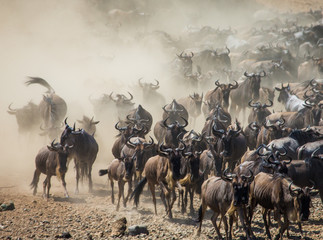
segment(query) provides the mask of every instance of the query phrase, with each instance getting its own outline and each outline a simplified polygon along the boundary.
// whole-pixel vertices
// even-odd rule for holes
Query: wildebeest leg
[[[218,235],[219,239],[222,239],[222,236],[216,223],[217,218],[219,214],[220,213],[214,212],[211,218],[212,223]]]
[[[110,179],[111,193],[112,204],[114,204],[114,181],[111,177]]]
[[[34,175],[31,185],[33,189],[33,195],[36,195],[37,191],[38,181],[39,183],[39,178],[41,173],[40,171],[36,169],[34,172]]]
[[[149,182],[148,181],[148,185],[152,195],[154,207],[155,213],[157,215],[156,201],[155,192],[155,185],[153,183]]]
[[[319,192],[322,204],[323,204],[323,187],[319,187],[318,190],[319,188]]]
[[[230,226],[229,231],[229,239],[232,239],[233,223],[234,219],[233,215],[230,215],[229,218],[229,228]]]
[[[61,174],[61,178],[63,187],[64,189],[64,194],[67,199],[69,196],[66,186],[65,176],[65,172],[64,174]]]
[[[124,207],[126,207],[126,204],[132,192],[132,180],[129,180],[128,183],[128,192],[126,198],[124,200]]]
[[[43,198],[46,198],[46,189],[48,180],[48,176],[47,175],[43,183]]]
[[[181,185],[178,181],[176,181],[176,185],[178,189],[179,193],[178,206],[179,208],[181,203],[182,204],[181,211],[183,213],[185,212],[184,203],[183,195],[184,193],[183,187]]]
[[[123,196],[124,199],[124,184],[123,180],[119,180],[118,183],[119,192],[118,193],[118,198],[117,209],[115,210],[119,211],[120,203],[121,196]]]
[[[279,230],[279,233],[275,236],[275,240],[279,239],[283,239],[282,225],[281,216],[279,212],[280,212],[279,208],[278,210],[274,210],[275,212],[276,214],[277,212],[277,218]]]
[[[252,230],[251,230],[249,222],[246,217],[246,209],[244,207],[240,207],[237,209],[240,221],[246,234],[247,239],[251,239],[255,237],[254,236]],[[247,225],[246,227],[246,223],[247,221]]]
[[[267,220],[267,218],[269,210],[264,208],[263,207],[263,212],[262,212],[264,224],[265,226],[266,233],[269,239],[271,239],[271,236],[268,223]]]
[[[207,206],[203,200],[202,199],[202,203],[199,209],[198,219],[200,223],[199,222],[199,227],[197,233],[198,237],[200,235],[201,231],[202,223],[205,213],[205,212],[207,208]]]
[[[169,190],[166,186],[161,180],[159,183],[159,184],[161,188],[162,192],[161,190],[161,198],[163,194],[164,195],[165,207],[167,215],[168,213],[169,218],[172,218],[172,215],[170,203],[170,195]]]
[[[190,195],[190,213],[194,213],[193,199],[194,195],[194,189],[192,185],[189,190],[190,192],[189,191]]]
[[[222,217],[224,225],[225,231],[226,239],[231,239],[229,236],[228,228],[227,219],[224,213],[223,215],[221,214],[223,217]]]
[[[79,163],[76,162],[76,160],[73,162],[75,162],[76,178],[76,185],[75,194],[78,194],[79,192],[79,184],[80,172],[80,168]]]
[[[92,164],[89,164],[88,172],[89,186],[89,193],[92,193],[93,188],[92,175],[91,177],[92,168]]]

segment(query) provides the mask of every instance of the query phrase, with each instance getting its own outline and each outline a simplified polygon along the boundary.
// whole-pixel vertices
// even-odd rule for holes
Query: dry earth
[[[108,186],[107,177],[100,177],[96,174],[100,168],[106,167],[106,159],[98,159],[93,169],[94,187],[94,194],[88,194],[86,185],[80,189],[80,194],[76,195],[72,193],[75,185],[74,172],[71,165],[67,177],[68,189],[70,193],[70,199],[63,198],[63,190],[57,179],[53,176],[52,181],[51,198],[47,201],[41,197],[41,187],[44,176],[42,175],[38,190],[38,194],[34,197],[28,185],[31,181],[33,169],[29,168],[17,171],[9,166],[12,159],[1,159],[0,181],[0,203],[8,203],[12,201],[15,206],[15,210],[0,212],[0,239],[53,239],[65,232],[69,232],[73,239],[101,239],[118,238],[113,236],[114,222],[124,216],[127,221],[127,226],[138,225],[147,225],[150,235],[129,236],[125,233],[121,238],[130,239],[196,239],[197,224],[193,220],[198,214],[181,214],[176,204],[173,211],[174,219],[170,220],[164,216],[164,211],[161,201],[157,199],[158,213],[157,217],[153,212],[153,205],[150,194],[145,188],[138,210],[134,208],[131,201],[126,208],[121,207],[119,212],[115,211],[115,206],[111,202],[111,190]],[[303,223],[303,229],[308,239],[323,239],[322,222],[323,224],[322,205],[320,198],[314,197],[311,212],[310,221]],[[290,1],[259,1],[267,6],[285,10],[302,11],[323,6],[322,0]],[[199,239],[212,239],[216,236],[210,220],[211,213],[207,212],[202,229],[202,234]],[[252,225],[256,236],[260,239],[265,239],[265,233],[259,210],[258,209]],[[293,223],[290,228],[290,235],[292,239],[300,239],[298,229]],[[243,232],[235,230],[235,239],[243,238]],[[199,207],[199,199],[195,198],[195,210]],[[277,233],[276,223],[271,233]],[[22,162],[27,160],[23,158]]]

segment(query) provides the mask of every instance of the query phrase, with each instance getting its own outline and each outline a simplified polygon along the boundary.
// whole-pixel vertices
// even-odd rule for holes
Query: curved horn
[[[230,53],[230,49],[226,46],[227,51],[227,55],[231,54]]]
[[[179,58],[183,58],[182,54],[183,56],[183,50],[180,55],[176,54]]]
[[[138,79],[138,82],[140,87],[144,87],[142,83],[141,84],[141,80],[144,78],[142,77]]]
[[[281,117],[281,119],[280,117],[277,121],[280,123],[277,125],[281,126],[285,124],[285,119]]]
[[[16,109],[12,109],[11,106],[13,103],[11,103],[8,107],[9,110],[7,112],[10,114],[15,114],[17,110]]]
[[[219,130],[215,129],[215,125],[213,125],[212,129],[212,133],[217,136],[221,136],[222,138],[222,135],[226,132],[222,129]]]
[[[224,180],[230,181],[231,182],[232,181],[235,176],[236,178],[236,175],[234,174],[229,174],[226,172],[230,169],[228,168],[224,170],[222,176],[220,177]]]
[[[267,150],[268,150],[267,146],[265,144],[261,144],[261,146],[260,144],[256,150],[257,155],[262,156],[267,156],[272,153],[268,152],[267,154],[265,154],[260,153],[260,150],[263,148]]]
[[[254,73],[250,74],[246,72],[248,71],[245,71],[244,74],[244,76],[249,77],[255,76],[254,75]]]
[[[235,80],[234,79],[235,85],[232,85],[230,82],[229,87],[231,90],[234,89],[238,88],[239,85],[237,81]]]
[[[181,117],[184,121],[185,123],[183,125],[179,125],[180,128],[184,128],[188,125],[188,121],[183,117]]]
[[[260,103],[258,102],[251,104],[253,100],[252,98],[248,103],[249,106],[252,107],[256,108],[259,107]]]
[[[119,124],[119,120],[115,125],[115,129],[117,129],[119,131],[126,130],[127,128],[128,127],[124,127],[122,128],[118,126]]]
[[[317,85],[317,83],[314,78],[312,80],[311,79],[309,84],[313,87],[316,87]],[[313,82],[315,81],[315,83]]]
[[[258,122],[252,122],[248,124],[248,129],[249,127],[252,131],[256,131],[260,129],[260,128],[257,123]]]
[[[321,159],[322,158],[318,155],[317,154],[317,153],[320,149],[320,147],[319,147],[315,149],[311,155],[311,158],[315,158],[313,157],[317,158]]]
[[[148,137],[150,137],[150,141],[147,143],[143,143],[144,146],[147,147],[153,146],[154,142],[153,138],[150,136]]]
[[[128,91],[129,96],[130,94],[130,99],[126,99],[126,101],[131,101],[133,99],[133,95]]]
[[[253,181],[254,177],[254,176],[253,172],[249,169],[248,169],[250,173],[250,175],[248,176],[242,174],[241,177],[246,179],[247,182],[249,182]]]
[[[257,75],[260,77],[265,77],[266,76],[266,72],[264,70]],[[263,73],[263,75],[260,74]]]
[[[302,190],[299,188],[293,190],[291,187],[292,183],[293,185],[293,180],[289,185],[289,190],[291,195],[294,197],[298,196]]]
[[[216,86],[221,88],[221,83],[220,85],[219,80],[216,80],[215,83]]]
[[[268,100],[270,103],[268,106],[266,103],[264,104],[263,105],[264,108],[273,106],[273,100],[272,102],[269,98]]]

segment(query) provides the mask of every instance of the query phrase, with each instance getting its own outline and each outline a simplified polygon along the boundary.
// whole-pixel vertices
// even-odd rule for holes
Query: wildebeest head
[[[223,106],[224,108],[228,108],[229,104],[229,97],[231,90],[238,88],[239,83],[238,85],[237,81],[235,81],[235,85],[230,84],[232,83],[226,84],[220,84],[217,79],[217,81],[215,83],[216,87],[221,89],[223,96]]]
[[[144,83],[141,81],[142,79],[141,77],[139,80],[138,78],[138,83],[141,88],[142,88],[143,92],[154,92],[160,87],[159,85],[159,81],[155,79],[156,84],[150,83]]]
[[[290,89],[289,84],[285,87],[283,86],[283,82],[281,85],[281,88],[275,87],[275,90],[279,91],[278,102],[284,103],[285,102],[286,102],[290,94]]]
[[[55,142],[55,138],[51,143],[52,144],[47,146],[48,150],[52,151],[57,153],[57,158],[56,158],[58,165],[57,163],[56,175],[59,176],[63,173],[66,173],[67,169],[67,161],[69,153],[69,149],[73,148],[73,146],[69,146],[67,145],[63,146],[59,143],[53,143]]]
[[[130,180],[132,176],[133,170],[135,159],[135,154],[137,153],[134,153],[133,156],[128,157],[124,155],[123,154],[122,160],[124,161],[125,167],[125,174],[124,179],[125,181],[129,181]]]
[[[65,128],[61,135],[60,142],[60,144],[65,145],[65,144],[74,145],[73,139],[72,141],[70,137],[74,132],[75,134],[75,124],[74,122],[73,128],[68,125],[67,122],[67,117],[64,121],[65,125]]]
[[[291,186],[293,182],[292,181],[289,185],[290,194],[294,197],[294,204],[299,216],[299,220],[303,221],[307,221],[309,217],[310,213],[310,209],[309,211],[311,200],[310,196],[314,196],[318,194],[318,191],[310,191],[314,189],[309,187],[292,189]]]
[[[264,71],[263,71],[259,73],[250,73],[252,74],[245,72],[244,74],[245,78],[246,76],[247,78],[246,82],[249,78],[250,83],[249,87],[252,93],[252,99],[257,100],[259,99],[259,92],[261,80],[261,78],[266,76],[266,72]]]
[[[181,175],[180,171],[181,169],[181,164],[182,154],[185,149],[186,149],[186,145],[182,142],[182,147],[174,148],[166,148],[162,142],[159,147],[159,152],[163,155],[167,156],[170,162],[170,166],[172,173],[172,178],[175,180],[179,180]]]
[[[145,139],[138,137],[129,137],[126,144],[127,144],[127,146],[135,150],[135,152],[133,156],[133,158],[135,162],[136,167],[136,171],[142,171],[145,163],[143,158],[146,151],[150,149],[150,148],[154,146],[154,141],[150,136],[150,140],[148,143]]]
[[[8,108],[7,112],[12,115],[15,115],[18,126],[19,132],[21,133],[26,132],[31,130],[35,127],[39,127],[39,125],[41,122],[41,118],[39,113],[39,109],[37,105],[30,101],[28,104],[21,108],[13,109],[12,106],[12,102],[8,107]]]
[[[196,108],[199,112],[200,115],[201,110],[201,106],[203,98],[203,92],[200,96],[198,93],[193,93],[193,95],[190,95],[190,97],[194,102],[196,106]]]
[[[188,121],[185,118],[181,117],[181,119],[186,123],[182,124],[181,124],[177,121],[176,121],[171,124],[167,124],[167,120],[170,118],[166,118],[163,122],[163,124],[167,129],[167,130],[165,138],[170,138],[166,140],[168,140],[172,141],[172,143],[176,146],[178,146],[178,137],[182,132],[186,132],[184,128],[188,125]],[[170,136],[169,134],[170,132]]]
[[[200,156],[202,152],[203,151],[198,152],[196,151],[194,152],[186,152],[185,155],[188,159],[189,167],[191,175],[191,182],[196,182],[199,178],[199,170],[200,160]]]
[[[252,103],[253,99],[249,101],[248,105],[253,108],[254,113],[256,113],[256,119],[252,119],[255,120],[257,120],[258,123],[260,123],[264,121],[267,116],[271,114],[271,113],[267,108],[272,106],[273,104],[273,102],[269,99],[268,98],[269,104],[268,106],[265,102],[265,104],[261,104],[260,102]]]
[[[191,52],[191,55],[185,54],[187,53],[183,54],[183,52],[179,55],[177,55],[180,60],[181,60],[183,69],[184,71],[184,75],[187,75],[192,74],[192,65],[193,63],[192,59],[194,56],[193,52]]]
[[[233,191],[233,202],[234,206],[239,206],[243,204],[248,204],[249,194],[249,186],[251,182],[252,182],[254,178],[253,174],[251,170],[249,170],[250,174],[250,175],[247,176],[242,174],[236,173],[238,174],[233,174],[227,173],[228,169],[226,169],[221,177],[222,179],[226,181],[231,182]]]
[[[96,131],[96,124],[97,124],[101,121],[93,121],[94,117],[93,116],[90,120],[90,118],[84,115],[82,120],[77,120],[79,124],[80,123],[81,124],[80,127],[81,128],[83,129],[90,134],[94,134]]]

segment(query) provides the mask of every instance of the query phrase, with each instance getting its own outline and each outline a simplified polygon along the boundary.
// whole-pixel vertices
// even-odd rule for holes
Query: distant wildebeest
[[[113,92],[112,92],[109,97],[114,103],[115,101],[115,106],[117,110],[118,116],[119,118],[124,119],[130,111],[134,108],[133,105],[136,104],[132,102],[133,98],[133,96],[129,91],[128,93],[130,96],[130,98],[128,98],[123,94],[116,94],[115,97],[112,96]]]
[[[252,103],[252,100],[250,100],[248,104],[252,109],[248,117],[248,122],[255,122],[258,124],[260,124],[264,122],[266,117],[270,115],[272,113],[267,109],[273,105],[273,103],[272,101],[268,99],[269,103],[269,105],[265,104],[261,104],[260,102]]]
[[[84,115],[82,120],[77,120],[78,123],[80,123],[80,128],[85,130],[85,131],[91,135],[94,135],[96,131],[96,124],[97,124],[101,121],[93,121],[94,117],[93,116],[90,120],[90,118]]]
[[[182,124],[186,122],[183,120],[183,118],[187,120],[186,121],[188,121],[189,115],[187,110],[183,105],[178,103],[174,98],[173,101],[169,104],[165,105],[163,108],[164,111],[162,117],[164,121],[167,118],[169,118],[169,122],[172,123],[176,121],[177,121]]]
[[[57,176],[61,180],[64,190],[65,197],[69,197],[68,193],[66,188],[65,175],[67,171],[68,160],[69,154],[73,146],[64,145],[63,147],[60,143],[54,143],[55,139],[50,146],[45,147],[41,148],[37,155],[35,159],[36,171],[35,169],[33,179],[30,185],[33,189],[33,195],[36,195],[37,191],[37,187],[39,180],[40,174],[42,173],[46,175],[46,178],[43,184],[43,197],[47,199],[49,198],[49,192],[51,185],[51,176]],[[47,192],[45,191],[47,186]]]
[[[254,99],[256,102],[259,98],[259,94],[261,79],[262,78],[266,76],[266,74],[263,70],[263,72],[257,73],[252,73],[250,74],[246,72],[245,71],[244,75],[246,78],[243,82],[239,84],[238,88],[232,90],[230,94],[231,101],[230,112],[234,117],[238,117],[241,110],[245,113],[245,108],[248,107],[248,101],[250,101],[250,99]],[[243,119],[245,119],[244,116]]]
[[[123,158],[121,159],[114,159],[110,164],[107,169],[103,169],[99,170],[99,175],[102,176],[108,173],[108,177],[110,181],[111,189],[111,197],[113,205],[114,203],[114,181],[117,181],[118,183],[119,192],[118,197],[118,201],[116,209],[118,212],[120,205],[120,200],[122,195],[123,200],[123,204],[126,208],[126,204],[130,195],[132,191],[132,179],[134,162],[134,158],[132,157],[123,156]],[[128,183],[128,192],[126,198],[124,196],[124,186],[127,181]]]
[[[61,133],[60,144],[65,145],[65,144],[74,145],[70,152],[69,157],[74,159],[75,166],[76,172],[76,187],[75,192],[78,193],[79,191],[79,179],[83,180],[84,177],[88,178],[89,184],[89,192],[92,192],[92,177],[91,173],[93,164],[96,159],[99,148],[97,143],[94,137],[82,129],[76,131],[74,126],[73,128],[68,125],[65,118],[65,130]]]
[[[156,90],[160,88],[159,83],[159,81],[155,79],[156,83],[157,84],[149,83],[145,83],[141,81],[142,79],[141,77],[138,81],[138,83],[139,85],[142,90],[142,98],[148,105],[153,106],[157,108],[159,108],[165,105],[166,104],[166,100],[164,96]]]
[[[143,108],[141,104],[139,104],[138,107],[130,111],[126,117],[127,121],[125,122],[130,126],[137,129],[142,129],[143,127],[142,135],[143,133],[142,137],[148,133],[151,129],[152,124],[153,122],[153,118],[151,114],[145,109]]]
[[[28,104],[21,108],[12,108],[12,104],[9,105],[8,108],[7,112],[12,115],[15,115],[18,126],[18,131],[20,134],[33,131],[35,130],[39,130],[40,125],[42,120],[40,114],[38,105],[37,105],[30,101]]]
[[[198,93],[194,93],[194,94],[184,98],[178,99],[178,103],[184,106],[184,107],[187,111],[189,115],[189,117],[193,119],[192,125],[195,126],[196,120],[196,119],[201,113],[201,106],[203,98],[203,92],[200,96]]]
[[[39,105],[39,110],[42,120],[42,128],[46,130],[50,133],[49,137],[54,138],[59,135],[61,131],[60,129],[64,118],[67,112],[67,105],[65,101],[59,96],[55,93],[54,89],[50,86],[48,82],[41,78],[35,77],[30,77],[30,80],[26,81],[27,86],[34,84],[38,84],[48,89],[42,100]],[[55,129],[57,131],[51,131]]]
[[[252,122],[248,124],[243,131],[244,136],[245,135],[247,143],[247,145],[251,151],[252,150],[255,149],[257,145],[257,137],[259,133],[260,129],[260,127],[256,122]]]

